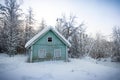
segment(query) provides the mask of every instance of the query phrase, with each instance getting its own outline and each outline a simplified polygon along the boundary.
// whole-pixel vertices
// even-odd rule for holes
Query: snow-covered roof
[[[31,39],[26,43],[25,48],[29,47],[35,43],[39,37],[46,33],[50,30],[52,30],[56,35],[57,33],[57,35],[63,42],[64,43],[68,46],[70,47],[71,45],[68,40],[67,40],[54,28],[50,26],[45,28],[43,30],[37,34]]]

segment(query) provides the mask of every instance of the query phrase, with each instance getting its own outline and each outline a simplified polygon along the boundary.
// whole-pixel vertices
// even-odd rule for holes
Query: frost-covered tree
[[[22,15],[21,14],[20,4],[17,3],[17,0],[5,0],[5,5],[0,4],[0,12],[1,16],[0,16],[4,21],[3,32],[5,36],[6,44],[7,49],[9,54],[12,55],[10,54],[14,54],[18,51],[16,49],[19,42],[20,41],[18,41],[20,36],[19,33],[20,35],[19,29],[20,31],[20,26],[21,20],[18,18]]]
[[[115,26],[113,29],[113,45],[114,43],[113,48],[113,55],[111,56],[116,57],[117,61],[120,61],[120,27],[119,26]]]
[[[72,47],[70,48],[71,56],[71,57],[75,57],[78,58],[83,56],[87,53],[86,52],[87,41],[88,43],[87,39],[88,37],[86,33],[85,32],[85,28],[82,26],[80,26],[74,33],[71,37],[70,43],[71,41]]]
[[[44,19],[42,19],[40,23],[40,25],[38,29],[38,32],[42,30],[46,27],[47,27],[47,25]]]
[[[7,37],[7,33],[6,35],[5,30],[6,26],[5,28],[6,24],[4,20],[5,19],[0,19],[0,52],[8,51],[7,50],[7,43],[6,45]]]
[[[77,25],[76,18],[75,16],[70,15],[69,19],[68,17],[67,19],[66,16],[64,16],[61,18],[57,18],[56,22],[57,21],[56,27],[59,32],[68,40],[69,40],[72,46],[71,45],[69,52],[70,50],[69,56],[72,57],[76,57],[77,58],[84,55],[85,51],[85,46],[86,42],[85,44],[86,39],[84,39],[88,37],[87,36],[85,33],[85,28],[83,26],[84,24],[83,23],[79,23],[79,25]]]
[[[90,53],[90,56],[96,59],[104,58],[109,56],[111,51],[111,45],[109,41],[107,41],[103,35],[99,33],[98,34],[97,32],[96,37],[93,43],[92,49]]]
[[[26,22],[25,29],[25,43],[29,40],[34,36],[35,32],[33,26],[34,28],[33,24],[34,26],[35,21],[32,8],[29,8],[28,10],[28,14],[26,16],[25,24]]]
[[[86,44],[85,49],[85,56],[90,56],[90,55],[95,44],[95,39],[94,39],[90,36],[89,35],[86,39],[86,43],[84,44]]]
[[[0,19],[0,54],[2,51],[2,44],[3,46],[2,39],[2,21]]]
[[[59,32],[63,34],[66,39],[69,40],[74,33],[76,31],[77,31],[78,28],[84,25],[82,22],[79,26],[76,26],[76,19],[75,21],[76,17],[77,16],[70,15],[68,19],[67,20],[66,16],[64,16],[61,18],[57,18],[56,22],[57,21],[56,27]]]

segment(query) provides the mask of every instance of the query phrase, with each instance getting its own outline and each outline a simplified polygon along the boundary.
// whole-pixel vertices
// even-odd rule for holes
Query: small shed
[[[55,28],[51,27],[48,27],[42,30],[42,31],[37,34],[31,39],[26,43],[25,48],[27,48],[29,55],[30,53],[29,57],[29,61],[32,62],[37,61],[52,60],[68,60],[68,47],[72,46],[71,45],[69,42],[69,41],[66,40]]]

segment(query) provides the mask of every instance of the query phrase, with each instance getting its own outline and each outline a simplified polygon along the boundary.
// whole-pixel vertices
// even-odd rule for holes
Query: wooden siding
[[[49,31],[45,34],[43,34],[45,35],[39,38],[41,39],[37,38],[39,39],[32,45],[33,49],[32,52],[33,50],[32,54],[33,53],[32,57],[33,55],[33,60],[39,60],[38,53],[40,49],[45,49],[46,51],[46,59],[45,60],[49,59],[47,60],[51,59],[52,61],[54,58],[54,49],[61,49],[61,56],[60,60],[66,60],[66,56],[67,52],[66,54],[66,48],[67,48],[65,44],[50,30],[51,31]],[[52,42],[48,42],[48,37],[52,37]]]

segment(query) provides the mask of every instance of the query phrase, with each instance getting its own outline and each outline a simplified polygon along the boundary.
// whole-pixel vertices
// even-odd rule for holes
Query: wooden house
[[[56,29],[52,27],[48,27],[42,30],[42,31],[37,34],[31,39],[26,43],[25,48],[27,48],[28,51],[30,55],[29,56],[29,61],[32,62],[36,61],[51,60],[68,60],[68,47],[72,46],[71,45]]]

